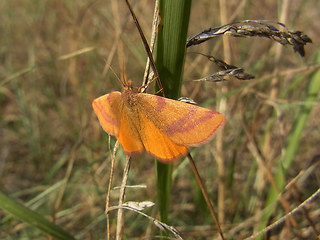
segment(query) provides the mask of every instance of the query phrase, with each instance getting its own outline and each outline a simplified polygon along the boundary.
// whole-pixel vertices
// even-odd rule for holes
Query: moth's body
[[[124,104],[129,108],[127,109],[134,108],[137,104],[137,96],[139,93],[139,89],[133,86],[131,81],[129,81],[127,85],[128,86],[125,86],[123,91],[122,92],[122,96]]]
[[[170,162],[188,153],[188,146],[197,146],[209,140],[218,127],[224,122],[224,117],[220,114],[211,110],[166,98],[144,93],[140,93],[138,88],[134,88],[129,80],[122,93],[118,92],[113,92],[94,100],[93,105],[94,110],[99,119],[100,123],[106,132],[115,136],[123,148],[126,154],[130,156],[140,154],[145,150],[150,154],[159,160],[165,162]]]

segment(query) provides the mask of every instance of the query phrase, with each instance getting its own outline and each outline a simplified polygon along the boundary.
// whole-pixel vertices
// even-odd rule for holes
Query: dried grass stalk
[[[244,20],[242,21],[236,22],[218,27],[210,28],[192,37],[188,38],[187,42],[186,47],[199,44],[219,35],[227,34],[236,37],[252,37],[256,36],[261,37],[265,37],[273,40],[283,45],[288,45],[288,44],[293,46],[294,51],[298,52],[301,56],[305,55],[304,45],[313,41],[307,36],[300,31],[296,31],[292,32],[288,30],[284,24],[277,22],[270,21],[266,20]]]
[[[218,67],[220,71],[217,72],[209,76],[199,79],[193,81],[205,81],[218,82],[227,80],[223,77],[227,76],[231,76],[236,78],[240,80],[247,80],[252,79],[255,77],[254,76],[245,72],[244,69],[237,67],[233,65],[230,65],[226,63],[222,60],[206,54],[198,53],[206,57]]]

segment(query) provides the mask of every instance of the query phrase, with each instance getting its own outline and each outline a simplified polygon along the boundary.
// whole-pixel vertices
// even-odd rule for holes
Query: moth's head
[[[128,80],[127,83],[127,87],[132,89],[133,88],[134,88],[132,80]]]
[[[139,88],[133,86],[133,84],[132,80],[127,80],[129,81],[124,82],[124,90],[132,92],[137,93],[139,92]]]

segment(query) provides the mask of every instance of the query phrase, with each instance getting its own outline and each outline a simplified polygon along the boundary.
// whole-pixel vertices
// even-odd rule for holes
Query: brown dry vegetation
[[[2,0],[0,4],[1,21],[0,26],[0,169],[1,191],[56,223],[78,239],[104,239],[106,235],[106,223],[104,211],[106,191],[110,166],[110,153],[107,136],[102,130],[91,108],[91,102],[95,98],[115,90],[121,90],[120,83],[106,64],[109,60],[114,71],[121,77],[122,66],[126,65],[126,74],[137,86],[141,84],[146,56],[141,40],[123,1],[119,1],[119,12],[112,8],[112,1],[76,1],[46,0],[42,1]],[[305,1],[299,0],[289,1],[287,9],[277,1],[228,1],[225,13],[217,1],[200,0],[193,2],[188,35],[195,34],[209,27],[221,25],[221,15],[225,23],[245,19],[265,19],[284,22],[290,30],[301,30],[312,39],[314,43],[306,45],[306,55],[303,59],[289,47],[284,47],[268,39],[256,38],[229,38],[223,42],[221,37],[191,48],[187,52],[200,52],[224,59],[229,63],[243,68],[257,77],[249,82],[232,79],[225,82],[213,83],[194,82],[188,81],[208,75],[216,70],[204,56],[187,53],[182,96],[190,97],[202,105],[222,112],[227,118],[222,137],[192,151],[193,156],[213,202],[220,215],[226,233],[239,226],[237,233],[229,235],[229,239],[241,239],[251,235],[260,221],[260,212],[264,209],[267,195],[271,184],[266,168],[274,175],[278,169],[278,162],[285,151],[299,109],[305,105],[305,92],[313,72],[305,67],[317,65],[316,56],[319,52],[320,22],[320,0]],[[185,239],[208,239],[217,234],[189,167],[187,161],[178,161],[175,166],[169,224],[177,228]],[[318,97],[312,104],[312,108],[285,178],[285,185],[301,172],[320,151],[320,106]],[[318,197],[307,206],[307,215],[301,212],[293,217],[293,221],[279,226],[267,239],[316,239],[316,231],[320,232],[320,206]],[[127,189],[126,199],[133,201],[156,200],[156,191],[154,161],[147,156],[133,158],[129,176],[129,185],[146,184],[147,188]],[[290,211],[317,190],[320,184],[319,165],[315,160],[311,168],[300,177],[296,187],[284,190],[283,197]],[[43,239],[49,237],[35,228],[1,211],[0,239]],[[131,211],[125,211],[125,234],[129,239],[155,236],[159,233],[151,222]],[[146,35],[150,37],[154,1],[136,0],[135,10]],[[120,148],[115,168],[114,187],[121,183],[124,155]],[[279,203],[272,206],[275,210],[270,223],[287,213]],[[110,213],[111,234],[116,230],[116,211]],[[117,205],[118,190],[111,192],[111,205]],[[223,161],[223,168],[214,160],[217,154]],[[156,208],[145,212],[157,218]],[[265,163],[260,162],[256,149],[260,151]],[[121,36],[118,42],[116,35],[120,30]],[[222,141],[221,149],[216,141]],[[111,147],[116,140],[111,138]],[[229,40],[230,49],[225,47]],[[119,13],[120,24],[116,20]]]

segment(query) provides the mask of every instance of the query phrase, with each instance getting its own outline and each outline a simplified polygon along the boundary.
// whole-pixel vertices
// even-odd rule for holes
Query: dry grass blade
[[[292,45],[294,50],[298,52],[301,56],[305,55],[304,47],[307,43],[311,43],[312,41],[308,36],[304,34],[300,31],[296,31],[292,32],[288,30],[284,24],[270,21],[262,20],[245,20],[236,22],[218,27],[212,28],[207,29],[196,35],[192,37],[188,38],[187,42],[186,47],[199,44],[219,35],[227,34],[236,37],[252,37],[256,36],[261,37],[265,37],[273,40],[283,45]]]
[[[217,82],[226,81],[225,76],[231,76],[235,77],[240,80],[248,80],[254,78],[253,75],[247,74],[245,73],[243,69],[239,68],[234,68],[236,69],[230,69],[222,71],[217,72],[211,75],[207,76],[206,77],[194,80],[195,81],[202,81]]]
[[[105,213],[107,218],[107,239],[109,240],[110,238],[110,226],[109,211],[110,195],[112,183],[114,172],[114,168],[116,157],[116,152],[119,146],[119,142],[117,140],[116,142],[113,151],[111,159],[111,163],[109,179],[108,188],[107,190],[106,201]],[[110,135],[109,137],[109,142],[110,144]],[[109,144],[109,149],[110,149],[110,145]]]
[[[156,39],[157,31],[159,24],[160,19],[159,16],[159,0],[156,0],[154,10],[153,20],[152,25],[152,34],[150,44],[150,50],[152,54],[153,52]],[[150,63],[150,59],[148,56],[144,74],[142,86],[147,85],[148,85],[151,80],[153,79],[154,75],[154,73],[149,71],[151,66],[150,67],[151,61]],[[142,91],[145,92],[145,90]]]
[[[187,157],[188,157],[190,165],[194,174],[198,184],[200,188],[207,205],[207,206],[214,221],[218,230],[220,236],[222,240],[226,239],[224,237],[224,235],[221,226],[219,222],[218,217],[214,210],[211,202],[207,193],[206,187],[205,187],[194,162],[192,157],[190,153],[188,153]]]
[[[127,180],[130,167],[130,157],[128,156],[127,155],[126,160],[125,167],[123,173],[123,177],[120,189],[119,198],[119,205],[122,205],[124,202],[125,195],[126,185]],[[116,239],[122,239],[123,226],[124,226],[123,210],[120,208],[118,209],[117,220]]]
[[[146,201],[140,202],[128,201],[130,202],[127,202],[121,205],[124,206],[125,206],[133,208],[137,210],[137,211],[141,211],[145,209],[146,208],[154,206],[154,203],[150,201]]]
[[[269,231],[273,229],[277,226],[282,223],[290,217],[295,214],[299,211],[303,209],[308,204],[312,201],[318,196],[320,192],[320,188],[317,188],[319,189],[315,192],[307,199],[297,207],[295,208],[287,214],[279,219],[275,222],[270,225],[261,231],[257,233],[256,233],[248,238],[247,238],[244,240],[255,239],[260,235]]]
[[[71,156],[69,161],[68,164],[65,175],[65,181],[63,186],[60,191],[58,196],[55,202],[54,208],[54,212],[57,213],[61,207],[62,201],[63,198],[66,192],[67,186],[69,182],[74,165],[74,162],[77,156],[76,157],[77,150],[81,145],[83,140],[81,136],[78,141],[73,147],[72,151],[71,152]],[[55,218],[56,218],[55,214],[54,217]]]
[[[145,201],[147,202],[141,202],[140,203],[136,204],[131,204],[134,202],[127,202],[117,206],[111,207],[109,208],[110,212],[111,210],[122,209],[126,209],[131,210],[138,213],[152,221],[159,229],[163,231],[167,230],[173,234],[176,239],[183,239],[180,234],[178,230],[173,227],[166,224],[140,211],[142,210],[146,207],[150,207],[151,206],[150,202]],[[137,208],[136,205],[141,205],[141,203],[143,204],[148,203],[147,206],[142,207],[144,208]]]
[[[155,64],[152,54],[151,49],[146,39],[139,22],[131,6],[128,1],[129,0],[126,0],[126,3],[129,9],[132,16],[134,22],[139,32],[141,39],[143,43],[149,59],[151,67],[156,77],[156,80],[160,88],[161,89],[162,89],[162,85],[160,80],[158,71]],[[157,20],[154,20],[154,27],[156,24]],[[162,92],[162,93],[164,97],[164,92]],[[156,11],[155,14],[156,15],[157,15]]]
[[[223,77],[227,76],[231,76],[236,78],[240,80],[249,80],[254,78],[254,76],[245,72],[244,69],[231,65],[228,64],[222,60],[216,58],[212,56],[200,53],[197,53],[206,57],[218,67],[222,71],[219,71],[213,74],[203,78],[194,80],[195,81],[205,81],[218,82],[227,80]]]

